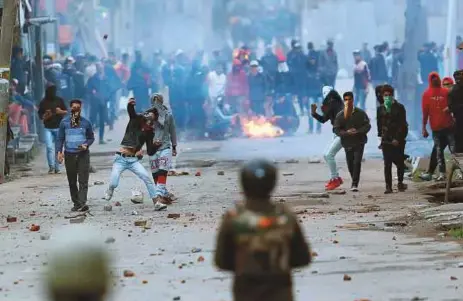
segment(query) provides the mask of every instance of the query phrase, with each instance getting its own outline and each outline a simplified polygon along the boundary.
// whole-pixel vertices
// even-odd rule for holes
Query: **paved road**
[[[269,140],[234,139],[220,143],[213,142],[183,143],[178,161],[192,165],[206,159],[214,159],[220,162],[214,166],[200,168],[202,176],[169,177],[169,187],[180,199],[168,209],[170,213],[181,213],[178,220],[168,219],[166,212],[154,212],[150,202],[137,206],[128,201],[132,189],[144,189],[137,178],[126,173],[113,201],[121,201],[122,207],[114,207],[112,212],[103,211],[104,201],[100,200],[107,185],[92,185],[89,194],[92,215],[84,222],[97,228],[102,240],[112,236],[116,243],[107,245],[114,255],[113,273],[114,285],[110,300],[171,300],[179,295],[182,301],[231,300],[230,292],[231,278],[229,274],[216,271],[212,264],[215,231],[223,211],[241,198],[237,184],[237,166],[233,160],[262,156],[280,159],[319,156],[329,137],[329,128],[324,136],[311,136],[300,134],[295,137]],[[348,301],[363,298],[374,300],[410,300],[414,297],[421,297],[427,300],[463,300],[460,286],[463,278],[463,269],[458,269],[458,263],[463,262],[461,245],[385,231],[384,221],[418,208],[430,205],[413,190],[403,195],[394,194],[386,199],[383,195],[382,165],[380,161],[367,160],[363,173],[362,192],[356,195],[333,196],[326,200],[310,199],[303,195],[308,192],[319,191],[325,180],[327,171],[324,164],[308,164],[302,158],[299,164],[279,163],[281,170],[295,175],[281,178],[276,195],[298,210],[306,209],[307,213],[299,215],[305,234],[318,254],[312,266],[295,272],[295,290],[298,300]],[[45,300],[41,276],[48,260],[47,253],[52,246],[54,230],[72,227],[65,218],[71,206],[65,175],[46,175],[45,159],[43,156],[34,162],[32,169],[24,178],[1,186],[0,221],[0,300]],[[111,142],[107,145],[94,145],[91,151],[96,155],[91,159],[99,171],[91,176],[91,182],[108,180],[111,164],[111,154],[117,147],[124,126],[121,122],[115,131],[107,135]],[[381,231],[354,231],[346,229],[346,224],[360,223],[376,224]],[[134,220],[147,219],[152,221],[152,229],[144,230],[134,226]],[[122,278],[123,269],[129,269],[137,273],[135,278]],[[6,215],[17,216],[21,222],[6,224]],[[38,233],[28,231],[27,226],[34,223],[42,227]],[[379,211],[358,210],[375,204]],[[344,273],[353,277],[351,282],[342,281]],[[40,235],[51,234],[51,240],[41,240]],[[217,176],[217,170],[225,170],[225,176]],[[196,260],[202,255],[206,260],[201,263]],[[341,165],[342,175],[346,176],[345,166]],[[199,167],[191,167],[190,171],[195,172]],[[458,277],[455,281],[450,280],[451,276]],[[192,252],[195,247],[201,251]]]

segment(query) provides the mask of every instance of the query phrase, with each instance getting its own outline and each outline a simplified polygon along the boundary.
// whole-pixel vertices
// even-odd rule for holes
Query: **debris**
[[[173,219],[177,219],[180,218],[180,214],[176,213],[169,213],[167,216],[167,218]]]
[[[334,240],[333,239],[333,244],[338,244],[339,242],[340,241]]]
[[[369,205],[355,211],[358,213],[368,213],[373,212],[380,211],[380,207],[376,205]]]
[[[123,272],[123,276],[126,277],[134,277],[135,275],[135,273],[133,271],[129,270],[124,270]]]
[[[199,171],[198,170],[195,174],[196,177],[200,177],[201,176],[201,172]]]
[[[145,220],[137,220],[139,221],[135,221],[134,224],[135,226],[140,227],[145,227],[147,223],[147,221]]]
[[[217,175],[221,176],[225,175],[225,172],[223,171],[219,171],[218,170]]]
[[[450,280],[454,281],[459,279],[458,278],[454,276],[452,276],[451,275]]]
[[[313,158],[309,159],[308,163],[311,164],[316,164],[321,163],[321,160],[318,158]]]
[[[41,236],[40,234],[40,239],[43,240],[49,240],[50,239],[50,235],[48,234],[42,234]]]
[[[78,216],[74,218],[71,218],[69,219],[71,224],[79,224],[84,222],[86,217],[85,215],[81,216]]]
[[[198,253],[202,251],[202,249],[198,248],[194,248],[190,251],[193,253]]]
[[[309,193],[305,195],[309,198],[328,198],[331,196],[327,193]]]
[[[392,240],[396,241],[394,240],[397,240],[396,236],[394,236],[393,235]]]
[[[151,222],[147,221],[146,225],[142,228],[144,228],[144,230],[149,229],[151,229]]]
[[[7,222],[10,223],[17,222],[17,217],[13,217],[8,215],[7,218]]]
[[[283,173],[283,176],[291,176],[295,174],[293,173],[287,172],[289,173]]]
[[[105,205],[104,207],[104,211],[110,212],[111,210],[112,212],[112,206],[108,204],[109,205]]]
[[[402,222],[398,221],[396,222],[385,222],[384,225],[388,227],[404,227],[408,225],[408,223],[406,222]]]
[[[29,228],[30,231],[35,232],[39,231],[40,230],[40,226],[38,225],[32,224]]]
[[[168,176],[186,176],[190,174],[189,172],[183,171],[179,172],[173,171],[169,171],[168,174]]]
[[[95,180],[94,185],[104,185],[104,182],[102,181],[96,181]]]
[[[182,299],[178,296],[176,297],[175,298],[174,296],[173,301],[178,301]]]
[[[204,262],[204,260],[205,260],[203,256],[199,256],[197,260],[199,262]]]
[[[311,251],[311,256],[314,257],[318,257],[318,253],[313,251],[312,253]]]
[[[345,281],[351,281],[352,277],[346,274],[344,274],[343,279]]]
[[[458,268],[463,268],[463,262],[459,262],[461,263],[458,263]]]
[[[336,195],[344,195],[346,194],[346,190],[342,190],[342,189],[340,190],[333,190],[328,192],[329,194]]]
[[[299,160],[293,159],[289,159],[284,162],[290,164],[295,164],[299,163]]]
[[[139,213],[135,210],[134,209],[131,213],[131,215],[137,216],[138,214]]]
[[[114,205],[117,207],[121,206],[121,203],[117,201],[117,203],[116,201]]]
[[[110,244],[115,242],[117,240],[113,237],[108,237],[105,241],[106,244]]]
[[[147,280],[143,280],[142,283],[143,284],[147,284],[149,282]]]

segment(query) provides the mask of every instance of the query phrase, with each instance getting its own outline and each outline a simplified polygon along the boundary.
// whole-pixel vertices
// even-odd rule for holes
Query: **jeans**
[[[331,179],[339,177],[339,173],[338,172],[336,163],[335,158],[337,154],[342,148],[341,142],[341,138],[340,137],[335,135],[324,156],[325,161],[329,167]]]
[[[154,155],[150,156],[150,160],[151,170],[153,177],[154,178],[161,174],[163,175],[167,175],[167,174],[171,167],[172,157],[172,150],[169,148],[157,151]],[[165,176],[163,181],[159,180],[156,184],[156,195],[164,197],[168,195],[168,191],[166,185],[166,176]]]
[[[71,195],[71,199],[75,206],[82,206],[87,202],[88,186],[90,166],[90,155],[89,151],[84,151],[79,153],[65,153],[65,164],[68,181]],[[77,188],[77,181],[80,184]]]
[[[114,161],[110,178],[110,186],[109,188],[113,190],[118,187],[121,175],[125,170],[129,170],[133,173],[144,182],[151,198],[155,198],[157,194],[156,192],[156,188],[150,174],[148,172],[141,163],[137,157],[123,157],[120,155],[116,155]]]
[[[455,141],[453,129],[449,128],[450,129],[445,129],[437,131],[433,131],[433,138],[434,144],[436,148],[438,165],[440,173],[446,173],[446,164],[444,155],[444,151],[447,146],[449,147],[450,153],[455,154]]]
[[[455,117],[456,123],[455,128],[460,130],[455,131],[455,142],[456,150],[455,148],[456,153],[463,153],[463,130],[460,129],[463,129],[463,114],[460,113],[460,114],[455,115]]]
[[[352,147],[345,148],[346,158],[348,169],[351,176],[352,182],[352,186],[357,188],[359,183],[361,170],[361,165],[363,157],[364,148],[364,144],[360,144]]]
[[[108,117],[108,111],[107,104],[102,104],[96,103],[92,105],[90,113],[90,120],[93,126],[95,127],[98,121],[99,136],[99,140],[100,142],[104,141],[104,137],[105,127]]]
[[[60,170],[60,165],[58,161],[56,160],[55,151],[55,144],[58,134],[59,129],[49,129],[45,128],[44,130],[45,136],[45,142],[46,146],[47,156],[48,165],[50,169],[54,169],[58,171]]]
[[[359,108],[365,111],[366,107],[366,93],[365,89],[359,88],[354,88],[354,105]]]
[[[394,146],[390,144],[383,144],[382,148],[384,163],[384,171],[386,187],[388,188],[392,188],[392,164],[396,165],[397,169],[398,182],[399,184],[403,183],[404,177],[405,168],[404,151],[405,147],[405,143],[398,146]]]

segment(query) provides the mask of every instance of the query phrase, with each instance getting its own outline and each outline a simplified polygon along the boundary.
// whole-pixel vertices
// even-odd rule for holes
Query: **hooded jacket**
[[[323,115],[320,115],[317,113],[311,115],[318,121],[322,123],[326,123],[330,119],[332,126],[339,112],[343,111],[344,107],[344,103],[341,97],[338,92],[330,87],[328,87],[332,89],[328,91],[326,85],[323,89],[324,100],[322,104],[323,110]]]
[[[46,88],[44,99],[40,102],[38,112],[39,118],[43,120],[43,117],[46,111],[50,110],[52,114],[51,118],[43,121],[45,128],[50,129],[58,129],[61,121],[65,115],[60,115],[56,114],[56,108],[60,107],[59,108],[63,110],[67,110],[66,106],[63,99],[57,96],[57,87],[53,85]]]
[[[431,72],[428,77],[428,81],[429,85],[423,94],[422,99],[423,127],[425,127],[429,119],[431,130],[433,131],[437,131],[449,128],[453,126],[453,119],[451,115],[450,110],[448,110],[448,96],[449,90],[441,86],[441,81],[439,76],[437,72]],[[439,79],[439,87],[431,87],[431,78],[435,76]]]

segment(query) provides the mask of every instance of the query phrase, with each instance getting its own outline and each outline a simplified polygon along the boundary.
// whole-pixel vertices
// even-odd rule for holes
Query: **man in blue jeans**
[[[158,197],[159,195],[154,182],[151,176],[141,163],[143,155],[142,147],[146,143],[147,147],[147,151],[150,155],[155,152],[153,142],[154,135],[153,128],[153,124],[155,120],[155,112],[152,111],[141,114],[137,114],[135,110],[135,99],[131,98],[128,103],[127,109],[130,119],[126,128],[125,134],[121,142],[121,147],[116,153],[110,178],[110,183],[104,197],[107,201],[111,200],[115,189],[118,187],[121,175],[125,170],[129,170],[141,179],[145,184],[155,207],[156,212],[167,209],[167,205],[162,203]],[[143,202],[132,198],[132,202],[137,204]]]
[[[68,113],[63,99],[56,95],[57,89],[55,85],[50,85],[46,90],[44,99],[40,102],[39,107],[38,114],[44,125],[45,139],[47,154],[47,159],[49,167],[49,174],[60,173],[60,165],[55,156],[55,145],[58,134],[59,126],[63,118]]]

